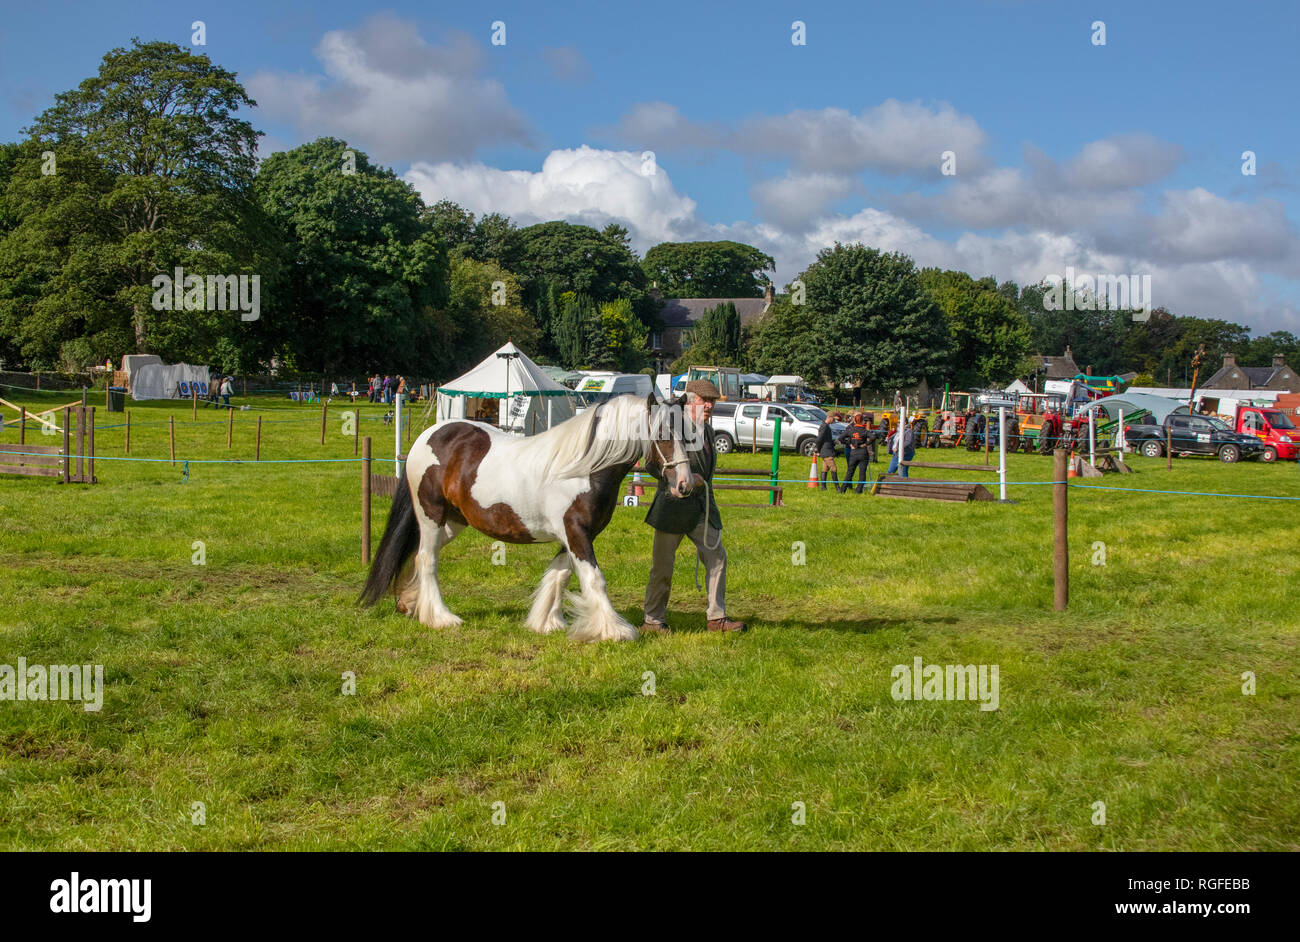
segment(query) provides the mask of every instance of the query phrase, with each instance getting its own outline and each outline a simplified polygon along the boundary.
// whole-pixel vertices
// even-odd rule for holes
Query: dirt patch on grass
[[[10,758],[29,760],[64,761],[68,760],[87,761],[91,754],[84,744],[73,742],[48,742],[40,739],[29,731],[25,730],[17,733],[0,736],[0,755]]]

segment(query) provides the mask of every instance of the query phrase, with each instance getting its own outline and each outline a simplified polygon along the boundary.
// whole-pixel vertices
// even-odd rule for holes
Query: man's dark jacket
[[[847,455],[851,458],[862,458],[866,456],[873,437],[871,429],[864,425],[849,424],[841,434],[838,440],[845,445]]]
[[[704,518],[707,491],[709,526],[720,531],[722,524],[712,487],[712,479],[716,464],[716,455],[714,447],[714,434],[711,424],[704,428],[704,440],[701,448],[687,450],[691,471],[700,474],[706,483],[704,488],[696,488],[685,498],[677,498],[672,496],[663,477],[662,467],[655,474],[658,485],[655,496],[646,518],[646,523],[658,530],[676,534],[691,533]],[[671,453],[665,455],[671,460]]]

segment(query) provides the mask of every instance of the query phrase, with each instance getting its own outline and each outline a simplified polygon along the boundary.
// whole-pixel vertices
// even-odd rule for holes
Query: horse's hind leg
[[[421,623],[434,628],[456,627],[462,624],[462,620],[451,612],[442,600],[437,578],[438,559],[441,549],[454,538],[464,528],[465,524],[448,522],[440,526],[429,523],[421,528],[420,546],[416,556],[411,580],[400,599],[399,608],[412,613]]]
[[[565,549],[561,548],[551,562],[534,593],[532,606],[524,625],[537,633],[548,633],[566,628],[562,613],[563,596],[573,570],[569,554]]]

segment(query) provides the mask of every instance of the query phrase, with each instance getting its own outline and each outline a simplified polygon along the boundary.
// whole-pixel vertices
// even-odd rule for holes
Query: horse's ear
[[[658,403],[656,395],[653,389],[647,396],[646,403],[647,411],[652,411]]]

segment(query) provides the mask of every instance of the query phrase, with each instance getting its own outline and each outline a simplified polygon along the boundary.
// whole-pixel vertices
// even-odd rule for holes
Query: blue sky
[[[331,133],[403,173],[429,201],[449,197],[478,212],[501,210],[522,224],[550,218],[628,225],[639,251],[667,239],[732,238],[753,243],[778,259],[777,280],[789,281],[835,238],[905,251],[920,262],[1026,282],[1064,271],[1151,274],[1155,301],[1176,311],[1237,320],[1258,330],[1300,329],[1300,124],[1295,119],[1300,4],[1291,3],[918,2],[914,3],[393,4],[372,8],[328,0],[312,3],[10,5],[0,24],[0,131],[10,141],[55,95],[93,73],[105,51],[137,37],[191,44],[191,21],[204,20],[207,55],[237,73],[261,106],[249,116],[272,151]],[[955,152],[956,175],[938,172],[944,150]],[[1256,153],[1257,175],[1240,173],[1245,150]],[[791,44],[794,20],[805,22],[807,45]],[[505,46],[490,43],[495,20],[505,22]],[[1105,22],[1106,45],[1093,45],[1093,21]],[[655,152],[650,175],[643,152]]]

